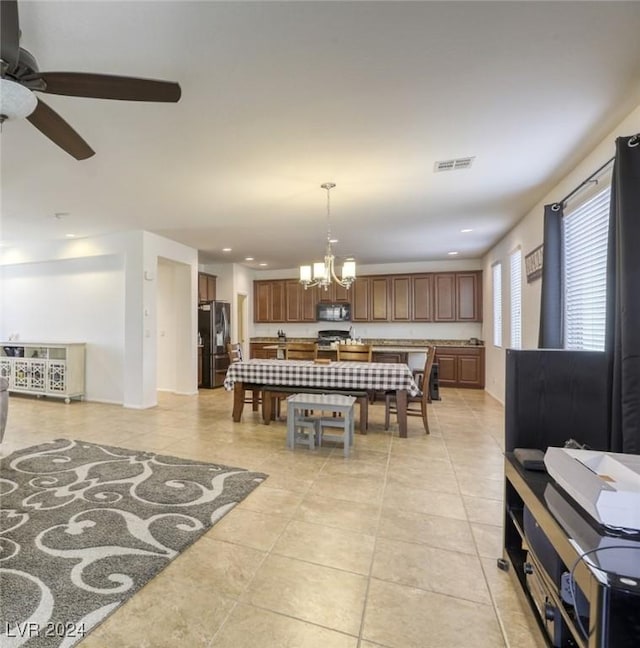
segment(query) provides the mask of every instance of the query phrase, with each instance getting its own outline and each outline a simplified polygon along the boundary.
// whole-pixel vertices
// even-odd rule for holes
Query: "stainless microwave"
[[[317,321],[330,321],[334,322],[339,321],[351,321],[351,305],[348,303],[321,303],[323,302],[317,304],[316,317]]]

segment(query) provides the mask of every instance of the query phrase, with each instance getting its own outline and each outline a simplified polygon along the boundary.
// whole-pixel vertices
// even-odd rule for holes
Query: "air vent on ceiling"
[[[470,157],[466,157],[440,161],[436,161],[434,165],[434,172],[446,171],[464,169],[470,168],[476,156],[472,156]]]

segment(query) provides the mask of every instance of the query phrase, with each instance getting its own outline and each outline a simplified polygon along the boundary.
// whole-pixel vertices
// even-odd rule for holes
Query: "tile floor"
[[[231,422],[231,394],[219,389],[191,397],[160,393],[158,407],[141,411],[103,404],[11,397],[8,427],[1,453],[60,437],[96,441],[233,465],[269,473],[267,481],[80,643],[81,648],[175,647],[242,648],[543,648],[544,644],[534,621],[507,576],[496,568],[496,558],[501,555],[503,407],[483,391],[446,389],[430,410],[431,435],[424,435],[420,418],[410,418],[408,440],[383,430],[383,405],[370,406],[370,434],[356,436],[354,452],[345,460],[341,448],[285,449],[285,422],[264,426],[248,405],[239,424]]]

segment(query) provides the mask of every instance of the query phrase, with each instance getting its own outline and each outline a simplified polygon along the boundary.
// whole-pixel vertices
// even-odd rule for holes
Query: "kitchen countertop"
[[[450,347],[460,347],[483,348],[484,344],[478,345],[470,344],[468,340],[406,339],[372,339],[362,338],[362,342],[368,344],[373,344],[373,351],[380,351],[419,352],[432,345],[439,347],[449,346]],[[249,339],[251,343],[260,343],[274,345],[270,348],[276,348],[282,346],[277,337],[257,337]],[[302,338],[292,337],[287,339],[287,342],[296,343],[313,342],[317,341],[317,338]]]

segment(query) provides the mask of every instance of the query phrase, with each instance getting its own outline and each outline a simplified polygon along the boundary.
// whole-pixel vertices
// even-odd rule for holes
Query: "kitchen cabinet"
[[[408,353],[399,351],[372,351],[372,362],[389,363],[401,363],[408,364]]]
[[[216,297],[216,276],[205,273],[198,273],[198,299],[199,303],[211,301],[215,301]]]
[[[410,275],[392,275],[390,279],[391,309],[391,321],[411,321],[413,308],[412,287],[412,279]]]
[[[411,291],[410,295],[412,302],[412,316],[411,321],[431,322],[433,319],[433,274],[425,274],[423,275],[413,275],[411,278]],[[402,307],[395,304],[395,296],[394,298],[394,310],[398,308],[398,312],[402,313]],[[401,301],[403,293],[401,291]]]
[[[386,276],[369,276],[370,286],[370,321],[379,322],[389,321],[391,308],[390,299],[390,278]]]
[[[434,313],[433,322],[482,322],[482,312],[481,271],[471,271],[469,272],[443,273],[434,273]]]
[[[264,281],[254,281],[254,322],[259,323],[285,322],[285,280],[270,280]]]
[[[297,280],[285,280],[285,322],[316,322],[316,304],[318,300],[318,287],[312,287],[305,289],[303,285]]]
[[[352,292],[352,300],[351,304],[352,312],[352,322],[366,322],[370,321],[370,282],[368,277],[358,277],[352,285],[350,289]]]
[[[85,343],[58,344],[2,342],[0,356],[0,374],[9,380],[9,391],[65,398],[65,402],[69,403],[71,398],[83,398],[85,391]]]
[[[295,279],[269,280],[254,280],[254,319],[255,323],[316,322],[316,305],[321,302],[340,303],[351,303],[352,322],[482,322],[482,271],[466,271],[462,272],[359,276],[348,290],[334,283],[326,290],[316,287],[306,289]]]
[[[318,301],[333,303],[351,303],[351,289],[348,289],[334,282],[325,289],[316,287]]]
[[[441,346],[436,349],[435,361],[438,365],[439,371],[439,385],[447,387],[484,388],[485,380],[485,347],[459,347]]]
[[[250,358],[265,359],[277,359],[277,349],[266,349],[263,347],[269,346],[273,346],[277,343],[273,342],[250,342]]]

